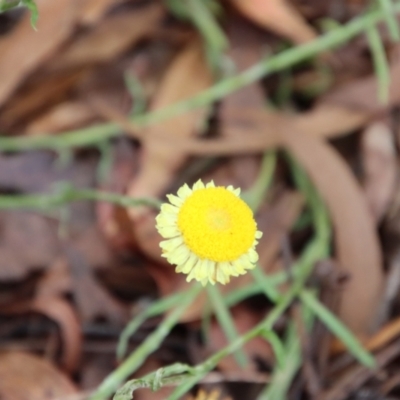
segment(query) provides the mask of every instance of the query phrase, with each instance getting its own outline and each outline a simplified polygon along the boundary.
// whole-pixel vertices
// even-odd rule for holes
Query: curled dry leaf
[[[294,7],[285,0],[230,0],[237,7],[240,12],[258,25],[270,30],[277,34],[286,38],[297,44],[301,44],[313,40],[317,35],[313,28],[307,23]]]
[[[62,355],[62,365],[65,370],[71,373],[75,371],[79,367],[79,363],[81,354],[82,342],[81,327],[74,310],[67,301],[59,297],[40,296],[33,301],[30,307],[32,311],[37,312],[44,315],[57,324],[59,328],[63,346]]]
[[[4,400],[47,400],[58,399],[76,394],[77,390],[74,385],[67,377],[48,361],[44,359],[28,353],[14,351],[0,353],[0,397]]]
[[[9,96],[27,76],[31,72],[46,60],[72,33],[76,19],[77,3],[75,0],[60,0],[56,1],[42,0],[37,0],[37,4],[40,17],[37,26],[37,32],[33,32],[30,22],[30,16],[27,12],[16,28],[9,34],[1,38],[0,43],[0,53],[2,56],[0,60],[0,76],[8,78],[2,80],[0,87],[0,107],[7,100]]]
[[[335,241],[338,260],[344,271],[348,273],[350,277],[343,290],[339,315],[351,329],[362,337],[370,334],[377,316],[377,311],[382,290],[383,279],[382,258],[381,251],[373,220],[367,206],[366,201],[358,184],[346,164],[335,151],[322,141],[299,132],[286,132],[282,132],[283,145],[298,160],[308,173],[326,203],[330,213],[335,231]]]
[[[364,170],[364,189],[367,201],[375,221],[379,222],[385,214],[395,192],[397,173],[397,164],[395,146],[392,133],[387,124],[383,121],[377,121],[369,126],[363,133],[362,138],[362,155]]]

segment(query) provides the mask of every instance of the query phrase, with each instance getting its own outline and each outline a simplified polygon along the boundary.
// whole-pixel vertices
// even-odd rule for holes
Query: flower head
[[[206,185],[200,180],[194,184],[192,189],[186,184],[178,190],[177,196],[171,195],[167,196],[171,204],[163,204],[160,212],[156,219],[158,231],[165,240],[160,243],[165,258],[172,264],[176,264],[176,272],[188,274],[187,281],[195,279],[203,284],[219,282],[226,285],[230,280],[230,276],[238,276],[253,268],[258,259],[255,247],[262,234],[257,228],[252,211],[244,201],[239,198],[240,189],[235,189],[231,186],[226,187],[216,187],[212,181]]]

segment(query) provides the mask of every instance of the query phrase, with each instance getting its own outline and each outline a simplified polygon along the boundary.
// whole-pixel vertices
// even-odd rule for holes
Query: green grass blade
[[[260,288],[261,290],[269,300],[275,303],[277,302],[280,296],[279,292],[276,287],[270,279],[263,272],[260,268],[258,264],[251,272],[256,283]]]
[[[376,27],[371,27],[366,31],[369,44],[373,59],[374,67],[378,82],[378,97],[380,101],[384,104],[388,103],[389,97],[390,75],[390,71],[386,56],[384,47],[379,33]]]
[[[278,368],[283,368],[285,363],[284,364],[285,358],[285,348],[281,340],[275,332],[276,331],[270,330],[264,330],[261,334],[265,339],[271,346],[273,350],[275,356],[276,362]]]
[[[167,311],[175,306],[180,303],[185,296],[185,292],[180,292],[169,296],[156,301],[132,319],[121,333],[117,347],[117,359],[120,360],[124,357],[128,345],[129,339],[137,330],[147,319],[161,314]]]
[[[266,194],[272,183],[277,161],[277,156],[275,151],[268,151],[264,153],[261,165],[260,171],[255,181],[250,189],[242,193],[241,197],[249,206],[255,213],[258,210],[262,203],[264,199]]]
[[[201,285],[196,284],[186,291],[181,301],[173,311],[169,313],[163,321],[158,325],[157,329],[150,334],[145,341],[140,344],[132,354],[105,379],[89,398],[89,400],[102,400],[111,396],[122,382],[139,368],[150,354],[155,351],[179,320],[181,316],[190,304],[192,304],[202,289]]]
[[[32,28],[35,30],[37,30],[37,21],[39,16],[38,11],[37,5],[36,5],[35,1],[31,0],[22,0],[23,3],[25,7],[26,7],[30,10],[31,14],[31,18],[30,19]]]
[[[217,286],[211,285],[207,285],[207,292],[215,312],[215,314],[229,342],[233,342],[233,341],[238,339],[239,335],[236,329],[235,325],[229,310],[226,306],[223,298]],[[241,367],[245,367],[248,363],[247,357],[242,349],[238,349],[234,354],[235,359]]]
[[[369,368],[373,368],[375,365],[375,361],[372,355],[362,346],[358,340],[342,322],[321,303],[318,300],[314,294],[307,290],[303,290],[300,294],[300,298],[304,305],[310,309],[327,327],[332,333],[338,337],[347,348],[352,355],[361,363]]]
[[[391,38],[395,41],[400,41],[400,32],[399,25],[395,16],[395,14],[392,1],[390,0],[377,0],[379,1],[379,5],[383,11],[384,12],[386,21]]]
[[[288,337],[284,344],[284,353],[283,358],[281,361],[281,366],[276,367],[272,376],[271,382],[260,394],[257,398],[257,400],[287,400],[287,393],[295,375],[301,366],[301,347],[299,338],[292,322],[288,328]]]

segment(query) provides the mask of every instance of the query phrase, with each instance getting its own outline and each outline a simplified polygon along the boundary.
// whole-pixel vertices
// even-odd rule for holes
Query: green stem
[[[60,188],[53,193],[45,194],[21,195],[0,195],[0,209],[23,209],[30,208],[44,210],[54,207],[60,206],[70,202],[85,200],[103,201],[113,203],[123,207],[128,207],[147,206],[159,209],[161,204],[160,200],[149,198],[134,198],[113,193],[87,189],[75,189],[67,185],[60,185]]]
[[[269,300],[274,303],[278,302],[280,295],[279,291],[276,287],[277,285],[269,279],[269,277],[265,275],[263,271],[261,270],[258,264],[251,272],[256,283],[256,284]]]
[[[288,337],[284,346],[284,350],[283,359],[280,366],[278,364],[273,373],[270,385],[267,385],[265,389],[261,392],[257,398],[257,400],[283,400],[287,399],[287,393],[292,381],[298,370],[301,364],[301,351],[300,340],[293,323],[291,323],[288,328]]]
[[[264,200],[266,194],[272,183],[273,179],[277,161],[277,156],[276,151],[267,151],[263,156],[259,173],[256,179],[251,188],[242,194],[242,198],[249,206],[252,210],[256,213]]]
[[[296,280],[288,291],[281,297],[279,301],[264,320],[253,328],[221,350],[219,351],[202,363],[192,368],[195,375],[179,386],[166,400],[177,400],[186,393],[200,380],[219,363],[220,360],[236,351],[246,343],[266,330],[272,330],[274,325],[296,297],[303,287],[314,266],[315,262],[325,255],[324,251],[326,247],[325,243],[326,237],[321,237],[317,236],[307,247],[299,261],[294,265],[293,269],[298,269],[300,272]]]
[[[318,300],[314,294],[307,290],[303,290],[299,295],[300,298],[304,305],[324,323],[330,331],[340,339],[347,348],[359,362],[370,368],[375,367],[375,361],[371,354],[366,351],[357,339],[342,322],[321,303]]]
[[[187,379],[187,373],[192,373],[192,367],[185,364],[176,363],[172,365],[162,368],[152,372],[140,379],[134,379],[127,382],[118,390],[112,400],[131,400],[133,397],[133,392],[138,389],[143,388],[151,388],[154,392],[163,386],[176,385]]]
[[[19,6],[22,4],[21,0],[11,0],[13,1],[2,0],[0,3],[0,13]]]
[[[194,285],[191,289],[186,292],[180,303],[165,319],[158,327],[155,331],[151,333],[143,343],[116,369],[104,380],[93,394],[89,398],[89,400],[103,400],[109,397],[118,387],[122,382],[139,368],[148,356],[149,355],[156,350],[164,339],[179,320],[181,316],[190,304],[192,304],[202,289],[202,285]]]
[[[225,35],[211,11],[204,1],[205,0],[186,0],[186,4],[188,11],[188,15],[201,33],[209,47],[216,56],[221,56],[222,52],[228,47],[228,41]]]
[[[179,386],[174,391],[166,400],[178,400],[184,395],[200,380],[209,372],[216,367],[220,360],[229,355],[235,352],[250,340],[257,336],[264,330],[271,330],[276,322],[293,301],[300,287],[294,285],[286,294],[281,301],[270,313],[265,320],[249,331],[234,341],[230,345],[219,351],[202,363],[192,368],[195,374],[195,375]]]
[[[137,315],[132,319],[121,333],[117,347],[117,359],[120,360],[124,357],[128,345],[129,339],[136,331],[147,319],[161,314],[176,306],[177,304],[181,302],[184,297],[186,292],[179,292],[171,295],[158,300],[149,306],[143,311]]]
[[[390,75],[390,69],[387,61],[386,54],[382,40],[378,31],[376,27],[372,25],[367,31],[367,36],[373,58],[374,67],[378,82],[378,97],[382,104],[387,104],[389,97]]]
[[[232,342],[238,338],[239,336],[228,308],[225,303],[223,298],[218,288],[212,285],[207,285],[207,292],[213,306],[215,313],[220,325],[224,332],[230,342]],[[234,355],[239,366],[244,367],[248,364],[248,360],[245,354],[241,348]]]
[[[392,40],[396,41],[400,41],[400,33],[399,26],[397,20],[395,16],[395,11],[393,5],[392,0],[378,0],[380,6],[385,14],[385,17],[386,21]]]

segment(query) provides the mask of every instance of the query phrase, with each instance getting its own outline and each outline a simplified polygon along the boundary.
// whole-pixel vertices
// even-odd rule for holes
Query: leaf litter
[[[30,150],[29,146],[18,152],[0,154],[0,188],[2,195],[15,196],[15,208],[21,196],[58,191],[67,183],[77,189],[104,190],[120,196],[161,198],[187,182],[214,180],[217,184],[241,187],[246,199],[256,196],[258,226],[265,233],[259,245],[261,271],[268,276],[283,276],[274,295],[284,295],[295,276],[290,265],[299,259],[314,235],[308,195],[300,192],[290,172],[288,154],[303,168],[325,204],[332,223],[332,240],[329,247],[330,269],[344,281],[328,289],[335,301],[328,301],[316,269],[305,284],[320,291],[320,301],[340,318],[366,347],[375,353],[381,373],[356,364],[346,348],[325,331],[302,320],[296,304],[276,321],[274,338],[257,337],[243,348],[251,363],[243,370],[232,356],[220,360],[215,386],[229,398],[264,398],[259,376],[273,387],[275,374],[297,364],[285,353],[292,324],[300,342],[301,363],[283,390],[289,398],[325,399],[396,398],[400,391],[398,374],[399,244],[398,107],[400,103],[399,45],[391,40],[382,19],[377,28],[389,63],[386,78],[382,72],[364,34],[338,49],[328,48],[314,57],[242,88],[240,82],[222,100],[143,127],[135,122],[142,112],[158,110],[205,93],[218,82],[236,75],[286,49],[312,45],[328,30],[334,31],[351,19],[372,12],[366,2],[298,0],[205,1],[198,16],[189,15],[198,2],[106,0],[99,1],[37,0],[39,15],[36,33],[31,29],[29,12],[13,8],[0,16],[10,25],[0,31],[0,130],[5,137],[63,137],[65,131],[78,130],[83,137],[92,124],[114,124],[124,137],[98,141],[91,148],[72,143],[69,150]],[[7,399],[87,397],[117,366],[113,355],[123,327],[156,299],[165,300],[189,286],[160,256],[159,237],[154,226],[155,211],[145,207],[123,207],[103,201],[81,201],[53,209],[1,210],[2,200],[0,196],[0,334],[2,338],[0,394]],[[226,329],[210,312],[209,299],[204,292],[177,319],[174,327],[135,377],[175,362],[198,363],[230,343]],[[230,317],[239,336],[250,330],[274,310],[274,302],[263,295],[265,289],[248,273],[220,289],[230,308]],[[174,312],[168,307],[139,326],[127,344],[132,352]],[[262,173],[262,157],[267,151],[277,154],[271,180]],[[222,54],[215,53],[209,30],[230,43]],[[387,77],[391,81],[385,105],[377,98]],[[377,7],[391,7],[391,1],[377,1]],[[319,351],[325,368],[317,368]],[[210,387],[205,377],[199,386]]]

